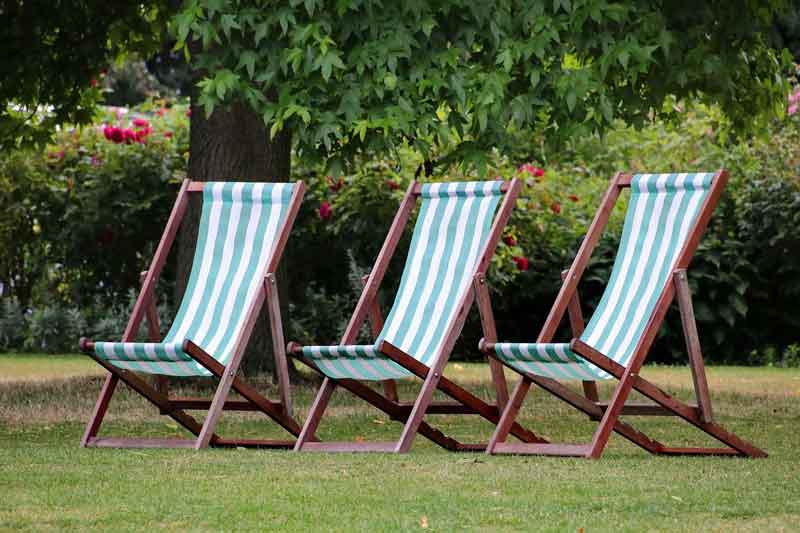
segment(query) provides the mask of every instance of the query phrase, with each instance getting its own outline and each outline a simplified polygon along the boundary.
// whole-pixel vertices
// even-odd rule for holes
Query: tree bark
[[[288,181],[290,174],[290,159],[291,137],[285,130],[271,140],[262,119],[245,104],[238,103],[225,108],[217,108],[210,117],[206,118],[204,110],[193,103],[190,121],[190,153],[188,165],[188,175],[194,181]],[[193,196],[178,237],[176,301],[180,301],[185,290],[192,264],[198,231],[201,199]],[[244,372],[251,373],[270,371],[274,373],[274,364],[268,316],[265,305],[251,335],[243,363]],[[286,276],[279,272],[278,276],[282,307],[286,306]]]

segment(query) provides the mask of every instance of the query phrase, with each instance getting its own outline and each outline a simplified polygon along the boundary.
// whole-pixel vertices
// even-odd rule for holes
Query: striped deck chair
[[[200,182],[184,180],[149,270],[143,273],[142,286],[121,342],[97,342],[83,338],[79,348],[109,371],[91,419],[81,442],[81,446],[126,447],[187,447],[228,446],[291,447],[294,441],[224,439],[214,432],[222,410],[262,411],[296,437],[301,429],[292,418],[287,366],[275,275],[277,267],[304,193],[303,183],[266,183]],[[187,289],[169,332],[161,340],[155,304],[154,287],[188,206],[189,194],[202,193],[202,209],[195,254]],[[118,381],[124,382],[193,434],[195,439],[139,439],[103,438],[96,436]],[[236,375],[253,327],[265,301],[268,305],[281,395],[281,402],[269,401]],[[213,400],[198,398],[170,398],[162,376],[216,377],[219,381]],[[145,315],[147,319],[150,342],[132,342]],[[185,410],[209,409],[202,425]],[[161,386],[152,387],[140,374],[160,376]],[[231,387],[245,400],[228,400]]]
[[[564,282],[536,343],[509,343],[483,339],[480,348],[523,376],[511,397],[487,449],[487,453],[535,454],[600,458],[613,430],[651,453],[667,455],[729,455],[763,457],[765,453],[730,433],[714,422],[686,273],[687,268],[727,181],[727,172],[676,174],[618,174],[612,182],[569,271],[564,274]],[[600,423],[590,444],[506,443],[506,437],[532,384],[547,390]],[[698,404],[690,405],[677,400],[638,375],[673,298],[678,300]],[[621,241],[609,281],[598,306],[585,330],[578,297],[577,287],[619,195],[626,186],[631,190]],[[728,446],[721,448],[691,448],[669,447],[644,435],[620,419],[620,415],[666,415],[679,417]],[[569,314],[574,339],[569,343],[553,343],[553,336],[565,313]],[[619,379],[610,401],[606,403],[597,400],[596,380]],[[656,403],[625,403],[633,388]],[[583,380],[584,394],[578,394],[558,380]]]
[[[421,184],[412,183],[407,191],[341,341],[337,346],[304,346],[290,342],[287,351],[323,375],[324,379],[294,450],[402,452],[408,451],[417,432],[443,447],[453,451],[485,450],[486,444],[465,444],[446,436],[423,420],[424,414],[477,414],[495,424],[499,421],[499,406],[486,403],[441,375],[476,295],[485,331],[494,328],[492,316],[483,313],[487,296],[484,274],[519,192],[520,183],[499,181]],[[310,442],[336,386],[344,388],[405,425],[399,441],[371,443],[347,442]],[[400,285],[391,310],[384,324],[376,302],[378,289],[411,212],[419,197],[421,205]],[[385,382],[414,375],[425,382],[414,404],[399,402],[391,385],[382,395],[363,382]],[[498,403],[501,407],[508,396],[501,365],[495,361],[490,365]],[[359,329],[368,318],[376,341],[369,345],[355,345]],[[513,423],[509,431],[525,442],[536,442],[538,437]],[[437,388],[456,402],[432,403],[432,395]]]

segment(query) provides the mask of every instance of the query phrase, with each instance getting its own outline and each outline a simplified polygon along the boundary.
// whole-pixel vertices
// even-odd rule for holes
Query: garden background
[[[799,89],[790,94],[785,118],[771,121],[757,136],[742,137],[715,107],[693,102],[668,101],[667,119],[656,119],[636,130],[619,121],[603,136],[586,134],[553,148],[538,135],[518,133],[510,151],[492,153],[485,168],[466,170],[455,163],[425,180],[504,179],[519,177],[526,184],[490,270],[493,303],[501,336],[510,340],[534,337],[558,291],[561,271],[569,266],[611,176],[617,171],[677,172],[727,169],[732,177],[691,269],[691,282],[705,357],[711,362],[797,366],[800,362],[800,315],[795,311],[800,291],[800,149]],[[103,73],[97,83],[114,105],[100,108],[91,126],[60,126],[52,143],[40,148],[27,147],[2,152],[0,160],[0,238],[0,280],[5,288],[0,304],[0,351],[75,352],[78,336],[117,339],[124,329],[140,280],[161,233],[181,180],[187,176],[189,107],[187,101],[149,74],[143,63],[128,62]],[[424,161],[408,146],[387,157],[360,158],[349,173],[328,174],[322,165],[293,156],[292,178],[305,180],[309,190],[288,247],[289,312],[284,321],[288,337],[304,342],[335,343],[358,298],[361,276],[369,271],[405,188]],[[580,289],[588,310],[597,302],[609,273],[620,232],[624,205],[619,205]],[[682,361],[682,335],[677,311],[671,314],[657,344],[654,362]],[[173,312],[174,253],[158,290],[162,327],[168,327]],[[472,316],[454,358],[477,359],[478,318]],[[392,295],[403,263],[398,256],[387,279],[383,296]]]

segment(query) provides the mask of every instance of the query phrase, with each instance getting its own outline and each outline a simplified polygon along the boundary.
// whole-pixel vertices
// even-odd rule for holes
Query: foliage
[[[92,120],[95,108],[101,97],[98,81],[102,72],[114,58],[124,53],[147,53],[158,47],[165,21],[171,14],[171,2],[167,0],[153,0],[146,2],[110,2],[103,0],[72,2],[41,0],[11,0],[3,3],[0,9],[0,38],[4,52],[0,67],[0,146],[4,149],[25,144],[46,142],[59,124],[86,124]]]
[[[680,124],[658,121],[640,131],[619,124],[604,137],[589,137],[567,143],[562,151],[550,153],[535,137],[518,147],[516,153],[539,152],[538,161],[517,166],[495,152],[488,171],[506,180],[516,176],[524,180],[523,192],[495,256],[489,275],[498,330],[504,339],[533,339],[546,316],[561,283],[559,272],[568,268],[612,174],[619,169],[659,172],[728,168],[732,178],[690,269],[690,282],[704,350],[711,361],[746,362],[748,350],[768,344],[784,346],[797,341],[800,328],[793,304],[800,295],[800,266],[786,258],[800,255],[800,238],[791,229],[798,226],[800,183],[795,176],[800,160],[800,123],[796,114],[771,126],[768,137],[733,143],[722,126],[726,119],[714,108],[673,103],[682,120]],[[306,287],[311,283],[329,298],[338,293],[354,303],[348,254],[363,272],[371,268],[398,204],[421,157],[410,150],[399,150],[395,160],[369,159],[358,162],[358,171],[344,176],[323,175],[321,167],[299,167],[298,172],[310,186],[292,241],[303,268],[293,273],[291,287]],[[623,195],[596,250],[580,290],[586,317],[598,302],[613,264],[626,201]],[[677,311],[671,313],[656,345],[656,361],[685,361],[684,341]],[[354,306],[336,305],[342,315],[336,320],[325,314],[318,322],[308,310],[306,291],[292,290],[293,319],[303,317],[302,335],[315,330],[329,332],[331,322],[344,323]],[[403,265],[408,240],[402,242],[381,290],[382,308],[387,312]],[[473,314],[465,330],[465,337],[455,353],[473,357],[481,326]],[[453,167],[435,180],[476,179]],[[315,338],[314,342],[337,342],[334,332]],[[566,339],[569,334],[565,323],[559,336]]]
[[[199,82],[198,102],[210,115],[217,106],[237,101],[248,102],[275,134],[286,127],[291,131],[302,157],[330,158],[328,167],[336,170],[362,152],[385,156],[406,143],[428,160],[438,157],[445,168],[453,161],[483,168],[489,155],[487,147],[507,148],[510,131],[544,131],[548,141],[579,138],[612,126],[616,118],[638,125],[660,109],[668,95],[718,102],[737,128],[754,126],[756,118],[777,114],[788,87],[780,71],[788,69],[790,57],[768,46],[766,38],[784,0],[719,2],[611,2],[596,0],[470,2],[462,0],[401,2],[298,0],[287,3],[263,0],[228,3],[218,1],[188,0],[172,21],[174,35],[194,66],[206,73]]]
[[[124,297],[127,289],[138,285],[140,272],[145,269],[169,212],[179,180],[184,176],[186,148],[188,144],[186,107],[178,105],[168,109],[153,103],[134,110],[108,108],[97,120],[105,125],[60,130],[55,144],[42,151],[20,150],[0,155],[0,196],[6,209],[0,211],[0,242],[5,252],[0,259],[0,277],[24,306],[32,299],[45,303],[54,298],[77,304],[86,304],[99,294],[111,298]]]
[[[22,308],[17,300],[11,297],[0,298],[0,351],[4,351],[13,349],[17,349],[21,347],[26,337],[27,326]]]

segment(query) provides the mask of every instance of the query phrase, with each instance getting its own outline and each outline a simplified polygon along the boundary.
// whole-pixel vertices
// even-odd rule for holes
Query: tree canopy
[[[170,12],[168,0],[151,0],[147,2],[110,2],[106,0],[88,0],[77,2],[58,0],[13,0],[0,3],[0,48],[4,51],[0,63],[0,146],[41,141],[48,139],[55,125],[67,123],[80,124],[90,122],[102,93],[96,86],[101,71],[120,53],[147,52],[158,46]]]
[[[381,0],[241,0],[188,0],[173,21],[178,44],[202,73],[198,99],[208,112],[233,101],[246,101],[263,119],[273,135],[288,127],[302,156],[326,158],[336,166],[365,151],[389,152],[400,143],[409,143],[428,157],[439,146],[455,147],[449,156],[478,163],[491,146],[502,148],[510,130],[534,128],[555,140],[602,130],[618,117],[634,124],[660,112],[667,96],[690,97],[719,104],[736,127],[751,127],[757,117],[779,113],[787,91],[785,76],[790,57],[769,46],[767,35],[784,2],[780,0],[663,0],[615,2],[605,0],[489,1],[454,0],[389,2]]]

